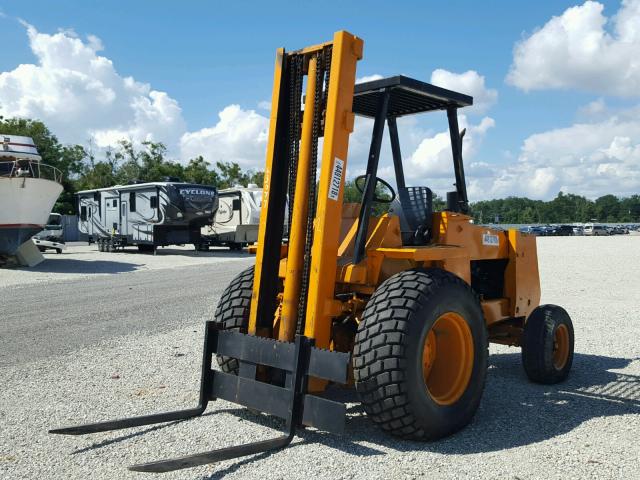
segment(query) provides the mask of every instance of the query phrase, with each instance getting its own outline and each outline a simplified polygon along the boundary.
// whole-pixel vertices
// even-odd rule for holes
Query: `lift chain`
[[[324,105],[328,91],[328,79],[330,64],[327,60],[327,49],[316,54],[317,67],[316,72],[316,86],[314,94],[314,116],[312,126],[312,148],[309,181],[308,212],[305,241],[304,259],[297,319],[297,334],[302,335],[304,331],[310,272],[311,256],[311,249],[313,242],[313,223],[316,212],[316,191],[318,144],[324,111]],[[326,91],[323,92],[325,85],[323,81],[326,73]],[[329,49],[328,59],[331,53]]]
[[[293,213],[293,207],[295,192],[298,159],[299,155],[301,120],[301,106],[303,75],[303,56],[295,54],[291,56],[289,95],[290,100],[289,125],[289,144],[288,207],[288,224],[287,237],[291,229],[291,224]]]

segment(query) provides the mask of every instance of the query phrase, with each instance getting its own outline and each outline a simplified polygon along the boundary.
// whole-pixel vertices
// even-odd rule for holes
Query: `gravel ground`
[[[110,253],[98,251],[96,244],[77,243],[69,245],[60,255],[49,251],[44,254],[46,260],[35,267],[29,268],[0,269],[0,288],[4,287],[37,283],[46,283],[89,278],[123,273],[174,268],[195,265],[217,265],[221,263],[248,257],[248,254],[241,252],[232,252],[225,248],[216,248],[206,252],[198,252],[191,246],[159,248],[156,255],[144,253],[138,253],[137,249],[131,248],[121,251]]]
[[[528,383],[521,368],[519,349],[492,345],[489,374],[483,402],[472,424],[454,436],[435,443],[402,442],[382,434],[366,418],[351,392],[337,390],[333,395],[349,402],[346,432],[341,437],[312,430],[301,431],[289,448],[278,452],[167,474],[161,478],[207,479],[226,478],[512,478],[638,478],[640,415],[640,327],[638,309],[640,302],[640,237],[566,237],[538,239],[543,302],[563,305],[573,317],[576,331],[576,355],[570,380],[558,386],[541,386]],[[44,361],[2,367],[0,379],[0,478],[90,478],[94,479],[153,478],[150,474],[127,472],[126,465],[201,451],[273,436],[280,423],[225,402],[214,402],[205,416],[185,422],[79,437],[56,437],[45,433],[50,427],[186,407],[196,405],[202,323],[194,319],[193,324],[162,332],[129,335],[86,346],[70,354],[49,357]]]

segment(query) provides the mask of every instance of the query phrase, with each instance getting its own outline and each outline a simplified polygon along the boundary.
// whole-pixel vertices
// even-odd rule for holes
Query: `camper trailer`
[[[206,249],[210,246],[226,246],[233,250],[237,250],[247,245],[257,241],[260,218],[260,211],[263,192],[261,188],[254,184],[250,184],[246,187],[237,186],[219,191],[219,206],[212,224],[203,228],[202,232],[204,241],[202,247]]]
[[[137,245],[140,251],[154,251],[159,246],[182,244],[193,244],[198,248],[202,241],[200,229],[205,225],[211,224],[218,207],[218,197],[216,187],[176,182],[152,182],[133,184],[78,192],[78,219],[81,238],[91,243],[96,242],[100,251],[111,251],[131,245]]]

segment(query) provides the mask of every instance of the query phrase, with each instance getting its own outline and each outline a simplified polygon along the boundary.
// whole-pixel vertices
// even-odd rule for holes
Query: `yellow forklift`
[[[51,433],[78,435],[185,419],[202,414],[211,400],[224,399],[286,420],[286,433],[276,438],[173,459],[133,465],[131,471],[165,472],[282,448],[291,442],[297,428],[304,426],[335,432],[344,430],[346,406],[321,395],[330,383],[353,385],[369,417],[388,433],[412,440],[434,440],[453,433],[468,424],[479,406],[485,381],[489,342],[521,347],[524,370],[532,381],[551,384],[566,379],[573,359],[573,325],[565,310],[555,305],[541,305],[535,236],[473,224],[469,210],[462,156],[463,135],[458,126],[457,109],[472,105],[473,98],[401,75],[355,85],[357,61],[363,57],[363,40],[347,32],[338,31],[332,41],[291,52],[277,51],[256,265],[237,275],[220,298],[214,320],[206,322],[199,405],[192,409],[51,430]],[[445,111],[448,117],[456,190],[446,194],[446,209],[434,212],[432,191],[426,186],[406,186],[396,119],[429,111]],[[359,203],[343,203],[349,137],[357,114],[375,120],[365,174],[354,181],[362,196]],[[381,145],[386,124],[389,134],[397,188],[377,176]],[[375,203],[387,203],[387,214],[373,215]],[[214,354],[220,369],[211,368]],[[285,230],[289,241],[282,241]]]

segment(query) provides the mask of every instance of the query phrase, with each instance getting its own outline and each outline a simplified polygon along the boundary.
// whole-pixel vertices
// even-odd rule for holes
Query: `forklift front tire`
[[[548,304],[540,306],[534,309],[525,323],[522,347],[522,360],[524,369],[529,379],[534,382],[544,384],[552,384],[560,382],[566,379],[571,368],[574,351],[574,329],[569,315],[562,307]]]
[[[452,434],[468,424],[478,408],[484,388],[488,357],[488,342],[483,313],[476,295],[466,283],[451,273],[438,269],[403,271],[391,277],[380,285],[368,302],[356,336],[353,359],[355,386],[368,416],[385,431],[402,438],[414,440],[434,440]]]
[[[219,324],[222,329],[235,331],[243,333],[247,333],[251,300],[254,278],[254,267],[251,266],[240,273],[231,281],[221,296],[215,312],[215,321]],[[239,364],[237,359],[220,355],[216,355],[216,359],[222,371],[226,373],[238,374]]]

